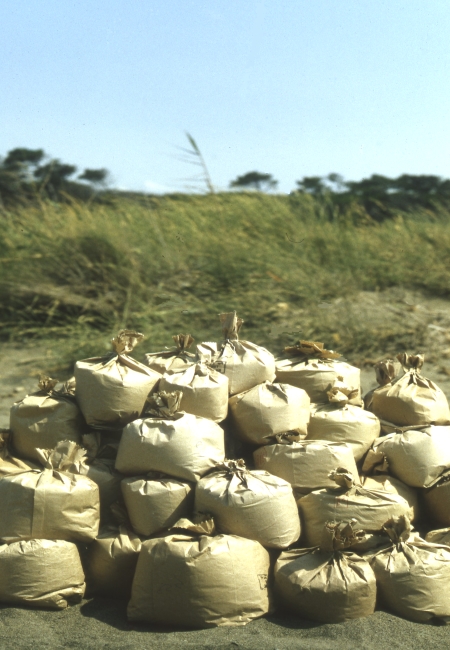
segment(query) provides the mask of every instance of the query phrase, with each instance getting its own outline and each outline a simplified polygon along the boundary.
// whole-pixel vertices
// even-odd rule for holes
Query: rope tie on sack
[[[307,359],[326,360],[332,360],[341,357],[341,354],[324,348],[324,344],[321,342],[317,342],[304,340],[300,340],[294,345],[285,347],[284,352],[292,356],[297,356],[304,357],[306,361]]]

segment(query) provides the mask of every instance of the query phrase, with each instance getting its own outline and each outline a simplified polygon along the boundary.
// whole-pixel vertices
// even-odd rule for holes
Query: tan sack
[[[64,390],[56,392],[55,387],[58,382],[42,375],[39,381],[39,390],[13,405],[10,411],[10,427],[12,434],[12,441],[15,452],[24,458],[39,462],[39,456],[35,449],[53,449],[59,441],[70,440],[80,443],[82,434],[86,432],[87,427],[81,412],[73,396]]]
[[[200,535],[181,531],[164,537],[145,541],[142,546],[133,583],[131,600],[128,606],[128,618],[132,621],[143,621],[172,627],[207,628],[218,626],[241,626],[268,613],[270,608],[268,581],[270,566],[269,553],[258,542],[230,535]]]
[[[114,352],[104,357],[97,357],[76,362],[75,367],[76,389],[76,399],[88,424],[92,426],[122,426],[139,417],[144,407],[147,397],[160,379],[161,375],[128,356],[138,342],[142,340],[143,335],[129,330],[122,330],[112,341]]]
[[[297,503],[301,514],[302,526],[302,542],[304,546],[316,546],[320,544],[324,527],[327,522],[341,520],[345,517],[349,519],[357,519],[358,527],[366,533],[366,538],[357,544],[370,544],[371,536],[379,534],[385,522],[391,517],[407,514],[409,510],[409,503],[399,495],[386,492],[382,490],[369,490],[356,483],[352,474],[344,468],[338,468],[331,475],[338,487],[315,491],[299,499]]]
[[[310,419],[308,427],[307,439],[318,440],[326,440],[350,444],[356,460],[360,460],[380,434],[380,423],[378,418],[371,412],[349,403],[354,396],[356,389],[352,390],[346,386],[341,377],[339,377],[328,392],[328,404],[312,404]]]
[[[443,526],[450,526],[450,470],[442,474],[429,488],[423,491],[422,496],[424,504],[424,508],[428,517],[433,521]]]
[[[356,476],[357,470],[351,447],[345,443],[316,440],[287,441],[276,444],[260,447],[253,452],[254,461],[257,469],[264,470],[289,482],[294,489],[294,494],[298,497],[311,491],[328,487],[335,487],[335,482],[328,476],[337,466],[346,467]]]
[[[445,470],[450,468],[450,426],[432,426],[415,429],[402,428],[400,432],[386,435],[375,441],[372,448],[368,453],[363,464],[363,472],[370,474],[379,466],[382,472],[387,467],[389,473],[411,487],[423,488],[429,485],[439,477]]]
[[[25,461],[11,455],[10,450],[10,437],[11,435],[9,430],[0,429],[0,480],[4,475],[20,473],[32,469],[39,469],[40,466],[30,461]]]
[[[219,314],[223,330],[224,340],[220,342],[204,342],[197,346],[197,352],[200,358],[228,377],[229,395],[236,395],[266,381],[272,382],[275,378],[275,360],[273,356],[268,350],[249,341],[239,340],[239,331],[244,321],[237,317],[236,311]]]
[[[179,334],[172,337],[175,343],[175,347],[169,348],[161,352],[149,353],[145,354],[145,361],[151,369],[161,374],[176,372],[186,369],[186,367],[196,363],[197,359],[196,355],[188,351],[195,339],[189,334]]]
[[[445,395],[440,388],[429,379],[420,374],[424,359],[424,355],[410,355],[403,353],[396,356],[403,366],[404,374],[399,378],[394,378],[388,383],[374,390],[366,406],[381,419],[399,426],[437,424],[447,424],[450,420],[449,406]]]
[[[305,437],[310,415],[310,399],[304,390],[285,384],[271,383],[267,382],[230,398],[229,405],[232,423],[237,434],[243,441],[256,445],[262,445],[272,442],[276,435],[292,431],[298,434],[298,438]]]
[[[195,482],[225,458],[224,443],[224,431],[219,425],[208,419],[177,411],[181,397],[179,393],[167,393],[159,392],[153,401],[165,402],[167,406],[153,409],[155,415],[135,421],[124,428],[116,460],[116,469],[125,475],[134,476],[152,471],[161,472],[177,478]]]
[[[352,528],[352,520],[349,524],[331,523],[326,524],[322,544],[313,548],[295,549],[281,553],[275,566],[275,588],[286,607],[292,610],[301,617],[326,623],[335,623],[371,615],[374,611],[376,602],[376,583],[375,576],[368,562],[356,554],[343,550],[352,547],[358,539]]]
[[[381,490],[401,496],[408,502],[409,506],[408,516],[411,522],[419,519],[419,506],[418,491],[399,480],[386,474],[378,474],[371,476],[360,476],[361,485],[366,489],[371,490]]]
[[[110,598],[130,599],[131,593],[131,587],[141,546],[141,539],[131,530],[125,526],[108,526],[101,529],[96,539],[88,546],[87,551],[83,559],[83,563],[86,575],[88,595],[98,595]]]
[[[324,348],[324,343],[300,340],[296,345],[286,347],[284,356],[276,361],[276,373],[277,381],[296,386],[305,390],[313,403],[326,403],[328,399],[327,394],[337,378],[341,377],[347,386],[358,391],[349,402],[359,406],[361,402],[360,381],[360,370],[344,362],[339,360],[340,354]]]
[[[226,418],[228,410],[228,378],[215,370],[202,363],[197,363],[182,371],[163,376],[160,382],[159,390],[169,392],[180,391],[182,395],[180,409],[188,413],[209,419],[215,422],[220,422]]]
[[[87,477],[67,472],[84,452],[73,442],[62,442],[53,450],[41,450],[43,469],[25,471],[21,473],[4,476],[0,481],[0,540],[6,542],[30,539],[49,539],[88,542],[98,535],[100,502],[98,486]]]
[[[0,546],[0,602],[10,605],[38,607],[56,609],[65,609],[69,604],[81,603],[85,590],[85,580],[78,550],[76,545],[67,541],[40,539],[34,539],[27,541],[22,541]]]
[[[425,541],[435,544],[447,546],[450,546],[450,528],[444,528],[440,529],[433,530],[428,532],[425,537]]]
[[[131,524],[135,532],[144,536],[148,537],[157,532],[171,527],[181,518],[192,516],[194,501],[193,485],[167,476],[152,473],[144,477],[124,478],[121,485],[123,497]]]
[[[246,470],[243,460],[229,460],[218,466],[217,470],[197,482],[195,493],[195,512],[200,513],[209,513],[213,515],[217,527],[221,532],[237,535],[258,541],[264,546],[270,548],[285,548],[296,541],[300,535],[300,521],[291,485],[282,479],[260,470]]]
[[[390,544],[373,555],[370,562],[376,576],[379,596],[384,605],[399,616],[418,622],[436,622],[450,618],[450,549],[444,545],[432,544],[416,536],[412,537],[407,517],[400,517],[389,520],[384,527],[391,540]]]

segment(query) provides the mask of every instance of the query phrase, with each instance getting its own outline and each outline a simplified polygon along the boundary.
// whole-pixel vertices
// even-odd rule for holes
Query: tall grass
[[[339,323],[329,321],[319,304],[363,290],[372,291],[399,285],[444,296],[450,293],[450,275],[448,264],[450,249],[449,214],[433,219],[422,213],[362,227],[328,221],[320,216],[320,206],[309,196],[269,196],[255,193],[206,195],[177,195],[133,201],[120,199],[109,205],[55,204],[48,202],[3,214],[0,232],[0,298],[2,303],[0,337],[16,339],[41,335],[76,339],[77,355],[88,354],[105,337],[122,326],[144,330],[149,340],[147,349],[156,349],[170,343],[170,334],[190,330],[199,338],[219,335],[216,313],[236,308],[246,321],[246,336],[279,349],[286,339],[277,325],[291,311],[295,314],[303,335],[336,338],[344,352],[355,348],[356,322],[343,312]],[[420,332],[414,331],[411,336],[420,338]]]

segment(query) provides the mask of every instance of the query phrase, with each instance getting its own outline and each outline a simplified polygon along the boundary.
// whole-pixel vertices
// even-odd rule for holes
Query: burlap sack
[[[181,531],[161,538],[143,542],[133,583],[131,600],[128,606],[128,618],[132,621],[143,621],[163,625],[196,628],[208,628],[218,626],[241,626],[268,613],[270,606],[268,579],[270,568],[269,554],[258,542],[230,535],[198,536],[187,531],[183,535]]]
[[[264,348],[253,343],[239,339],[239,331],[244,321],[237,317],[236,311],[220,314],[220,318],[223,330],[224,340],[220,342],[204,342],[197,346],[197,352],[200,358],[217,370],[227,376],[230,396],[243,392],[266,381],[272,382],[275,378],[275,360],[272,354]]]
[[[323,545],[307,549],[296,549],[281,553],[275,566],[275,588],[286,607],[292,610],[302,618],[328,623],[335,623],[371,615],[374,611],[376,602],[376,583],[375,576],[368,562],[356,554],[343,550],[354,545],[357,540],[351,524],[331,523],[327,524],[325,530],[329,537]]]
[[[83,565],[85,570],[88,595],[98,595],[110,598],[130,599],[131,593],[131,587],[141,546],[141,539],[131,530],[125,526],[109,526],[101,529],[96,539],[89,545],[83,560]]]
[[[25,461],[11,455],[10,450],[10,444],[11,434],[9,430],[0,429],[0,479],[4,476],[10,474],[15,474],[32,469],[39,469],[39,465],[30,461]]]
[[[40,459],[35,449],[53,449],[59,441],[70,440],[79,443],[82,435],[87,429],[83,416],[73,396],[64,390],[56,392],[55,387],[58,382],[42,375],[39,381],[39,390],[13,405],[10,412],[10,426],[14,451],[20,456],[35,461]]]
[[[431,426],[418,429],[409,429],[405,428],[398,433],[393,433],[382,437],[375,441],[372,448],[367,454],[362,468],[364,473],[371,474],[379,467],[382,472],[387,469],[389,473],[411,487],[423,488],[429,485],[434,481],[446,470],[450,468],[450,426]]]
[[[443,529],[438,529],[430,531],[426,534],[425,541],[435,544],[439,545],[450,546],[450,528],[441,528]]]
[[[121,484],[123,496],[131,524],[135,532],[144,536],[148,537],[155,533],[171,527],[181,518],[188,518],[192,516],[194,504],[194,493],[192,484],[180,481],[167,476],[161,476],[153,472],[150,476],[123,479]]]
[[[392,378],[390,382],[373,391],[370,402],[366,406],[381,419],[399,426],[437,424],[446,424],[450,422],[450,412],[446,396],[436,384],[420,374],[424,359],[424,355],[409,355],[403,353],[396,356],[403,366],[404,374],[399,378]]]
[[[139,417],[144,407],[147,397],[159,380],[161,375],[131,358],[128,354],[143,337],[142,334],[123,329],[116,338],[111,341],[115,352],[104,357],[97,357],[76,362],[75,367],[76,389],[76,399],[88,424],[95,427],[115,426],[120,427]]]
[[[384,527],[391,540],[391,544],[374,554],[370,561],[376,576],[379,596],[385,606],[398,615],[417,622],[429,622],[450,617],[450,591],[448,587],[450,580],[450,549],[446,546],[429,543],[417,537],[411,538],[409,523],[406,516],[389,520]]]
[[[257,469],[264,470],[289,482],[292,486],[297,497],[312,491],[328,487],[335,487],[335,483],[328,475],[337,467],[347,467],[356,477],[357,469],[351,447],[345,443],[316,440],[304,440],[276,444],[260,447],[253,452],[254,461]]]
[[[337,378],[341,377],[347,386],[358,391],[349,402],[359,406],[361,402],[360,381],[360,370],[338,359],[341,355],[332,351],[324,349],[323,343],[301,340],[294,346],[286,346],[284,356],[276,361],[276,376],[278,381],[304,389],[313,403],[324,403],[328,401],[327,393]]]
[[[235,433],[244,441],[256,445],[262,445],[272,442],[275,436],[291,431],[298,434],[298,438],[305,437],[310,415],[310,399],[304,390],[285,384],[273,384],[266,382],[255,387],[243,393],[231,397],[229,401],[230,414]]]
[[[215,422],[220,422],[226,418],[228,410],[228,378],[222,374],[202,363],[197,363],[182,371],[163,376],[160,382],[159,390],[169,392],[180,391],[182,395],[180,410],[202,417],[207,418]]]
[[[0,602],[10,605],[39,607],[55,609],[65,609],[68,605],[81,602],[85,591],[85,579],[78,551],[76,545],[67,541],[56,541],[44,539],[32,540],[0,545]]]
[[[31,539],[46,539],[88,542],[98,535],[100,502],[98,486],[87,477],[74,474],[67,471],[77,461],[77,457],[85,452],[72,442],[58,443],[54,450],[40,450],[43,469],[26,471],[16,474],[6,475],[0,481],[0,540],[6,542]]]
[[[450,526],[450,470],[442,474],[433,484],[429,489],[423,491],[422,494],[424,504],[424,508],[429,519],[443,526]]]
[[[145,361],[150,368],[158,373],[163,374],[182,371],[188,366],[196,363],[197,359],[196,355],[188,351],[195,339],[189,334],[179,334],[172,337],[176,345],[161,352],[149,353],[145,354]]]
[[[339,377],[328,392],[328,404],[312,404],[310,419],[308,426],[307,439],[316,440],[326,440],[350,444],[356,460],[360,460],[371,446],[374,441],[380,434],[380,423],[378,418],[372,413],[348,402],[355,396],[356,389],[353,390],[346,386],[341,377]]]
[[[270,548],[285,548],[296,541],[300,535],[300,521],[291,485],[285,481],[264,471],[255,470],[249,471],[242,460],[226,461],[213,472],[199,481],[196,486],[195,495],[195,512],[200,513],[209,513],[213,515],[218,529],[222,532],[240,536],[260,542],[264,546]]]
[[[152,471],[161,472],[177,478],[195,482],[225,458],[223,429],[216,423],[208,419],[177,411],[181,397],[180,393],[171,394],[160,392],[153,400],[167,403],[165,407],[153,408],[154,416],[134,421],[125,427],[121,439],[115,466],[118,471],[126,475],[136,476]]]
[[[386,474],[377,474],[372,476],[360,476],[361,485],[368,490],[381,490],[392,494],[396,494],[402,497],[408,502],[409,506],[408,516],[411,522],[412,522],[420,518],[419,500],[417,490],[408,486],[401,481]]]
[[[366,538],[357,542],[356,547],[370,545],[372,535],[378,536],[385,522],[391,517],[407,514],[409,510],[409,503],[399,495],[386,492],[382,490],[368,490],[355,483],[353,476],[344,468],[338,468],[333,474],[337,487],[312,492],[296,501],[301,514],[302,528],[302,542],[304,546],[316,546],[320,544],[324,527],[327,522],[340,520],[344,518],[357,520],[359,528],[366,533]]]

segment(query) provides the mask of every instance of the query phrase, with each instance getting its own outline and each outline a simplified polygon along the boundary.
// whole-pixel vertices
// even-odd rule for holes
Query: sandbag
[[[332,473],[332,477],[337,487],[314,491],[298,500],[297,504],[301,513],[302,529],[302,536],[301,540],[304,546],[316,546],[320,544],[324,527],[327,522],[341,520],[344,516],[348,519],[357,519],[358,527],[366,533],[366,539],[358,540],[355,547],[370,546],[372,536],[376,539],[386,521],[391,517],[407,514],[409,510],[409,503],[399,495],[386,492],[382,490],[369,490],[356,483],[352,474],[344,468],[339,468]]]
[[[388,546],[378,551],[372,556],[370,563],[376,576],[379,595],[384,605],[396,614],[416,622],[446,621],[450,615],[450,592],[448,588],[450,580],[450,549],[444,545],[432,544],[416,536],[412,537],[407,517],[392,518],[384,527],[390,538],[391,542]]]
[[[444,528],[440,529],[433,530],[428,532],[425,537],[425,541],[435,544],[442,545],[450,547],[450,528]]]
[[[182,395],[180,410],[202,417],[207,418],[215,422],[220,422],[226,418],[228,410],[228,378],[222,374],[202,363],[198,363],[188,367],[182,371],[163,376],[159,385],[159,390],[169,392],[180,391]]]
[[[268,578],[270,567],[269,553],[258,542],[231,535],[204,535],[180,531],[164,537],[146,541],[142,544],[132,589],[132,596],[127,610],[130,621],[143,621],[172,627],[207,628],[218,626],[241,626],[268,613],[270,606],[268,586]]]
[[[64,442],[58,444],[54,450],[40,450],[43,469],[26,471],[16,474],[7,475],[0,479],[0,540],[6,542],[31,539],[46,539],[88,542],[98,535],[100,502],[98,486],[87,477],[71,473],[67,470],[76,463],[85,450],[80,450],[74,442]]]
[[[371,490],[380,490],[401,496],[408,502],[409,506],[408,516],[411,522],[420,519],[419,499],[417,490],[408,486],[400,480],[385,474],[376,474],[371,476],[360,476],[361,485],[366,489]]]
[[[256,445],[263,445],[272,442],[276,435],[292,431],[298,434],[298,438],[305,437],[310,415],[310,399],[304,390],[285,384],[273,384],[266,382],[255,387],[243,393],[231,397],[229,401],[230,414],[235,433],[244,441]]]
[[[360,460],[380,434],[380,423],[378,418],[371,412],[349,403],[356,394],[358,389],[350,389],[343,381],[340,376],[333,384],[332,388],[327,393],[329,402],[325,404],[312,404],[310,418],[308,426],[307,439],[316,440],[326,440],[350,444],[356,460]]]
[[[324,348],[324,343],[300,340],[296,345],[285,347],[284,356],[276,361],[276,375],[277,381],[295,386],[305,390],[313,403],[324,403],[328,401],[327,393],[337,378],[341,377],[347,386],[358,391],[349,402],[359,406],[361,402],[360,379],[360,370],[339,359],[340,354]]]
[[[403,353],[396,356],[404,369],[404,374],[400,378],[394,377],[387,383],[374,390],[366,406],[381,419],[399,426],[409,426],[434,424],[439,425],[450,423],[450,411],[446,396],[438,386],[429,379],[423,376],[420,372],[424,362],[424,355],[410,355]]]
[[[329,478],[330,472],[337,467],[346,467],[356,476],[357,469],[351,447],[345,443],[316,440],[288,441],[260,447],[253,452],[254,461],[257,469],[264,470],[289,482],[294,489],[294,494],[299,497],[312,491],[328,487],[335,487],[335,482]]]
[[[219,465],[216,470],[198,482],[195,491],[195,512],[212,514],[218,529],[222,532],[255,540],[269,548],[285,548],[296,541],[300,535],[300,522],[291,484],[264,471],[257,470],[247,471],[243,460],[230,460]]]
[[[53,449],[59,441],[70,440],[80,444],[81,436],[86,432],[87,427],[81,412],[73,396],[65,390],[58,391],[54,389],[58,382],[47,377],[41,376],[37,392],[27,396],[12,406],[10,412],[10,426],[14,451],[24,458],[39,462],[39,456],[36,449]]]
[[[433,521],[443,526],[450,526],[450,470],[442,474],[430,487],[422,492],[422,496],[427,516]]]
[[[215,369],[227,376],[230,396],[246,391],[266,381],[272,382],[275,378],[275,360],[272,354],[266,349],[251,342],[239,339],[239,331],[244,321],[237,317],[236,311],[220,314],[224,340],[220,342],[203,342],[197,346],[197,353],[202,360]]]
[[[87,551],[83,558],[83,563],[86,576],[88,595],[98,595],[109,598],[129,599],[131,595],[131,587],[141,546],[141,538],[124,525],[118,526],[111,525],[101,529],[95,540],[88,546]]]
[[[174,479],[170,477],[152,473],[144,477],[138,477],[123,479],[121,485],[123,497],[131,524],[135,532],[144,536],[148,537],[155,533],[171,527],[181,518],[189,518],[192,514],[194,503],[194,493],[192,484]]]
[[[195,482],[225,458],[224,445],[224,430],[212,420],[177,411],[182,396],[178,393],[169,393],[159,392],[154,399],[153,415],[149,411],[149,417],[135,421],[124,428],[115,465],[118,471],[129,476],[135,476],[152,471],[161,472],[180,479]],[[167,405],[157,407],[156,402]]]
[[[188,351],[195,339],[189,334],[179,334],[172,337],[175,343],[175,347],[169,348],[161,352],[149,353],[145,354],[145,362],[151,369],[161,374],[176,372],[186,369],[186,367],[196,363],[197,359],[196,355]]]
[[[160,374],[131,358],[128,353],[132,351],[136,344],[143,339],[143,335],[129,330],[122,330],[112,341],[114,352],[104,357],[97,357],[76,362],[75,367],[76,388],[75,393],[76,399],[88,424],[94,427],[103,427],[112,426],[121,427],[139,417],[144,407],[147,397],[160,379]]]
[[[37,464],[30,461],[23,460],[12,455],[10,451],[10,440],[11,434],[9,430],[4,429],[0,429],[0,478],[9,474],[15,474],[32,469],[39,469],[40,465]]]
[[[275,565],[275,589],[286,607],[292,610],[302,618],[328,623],[335,623],[371,615],[374,611],[376,602],[376,582],[374,573],[368,562],[356,554],[343,550],[354,545],[358,540],[352,528],[353,521],[346,525],[340,523],[327,523],[321,546],[292,550],[281,553]]]
[[[85,590],[85,580],[77,546],[67,541],[40,539],[30,540],[0,545],[0,602],[9,605],[38,607],[56,609],[65,609],[69,604],[81,603]]]
[[[432,426],[412,429],[404,428],[397,433],[391,433],[376,440],[366,456],[363,466],[363,472],[369,474],[373,472],[379,467],[381,471],[387,471],[392,475],[412,487],[423,488],[429,485],[435,480],[446,470],[450,468],[450,426]]]

